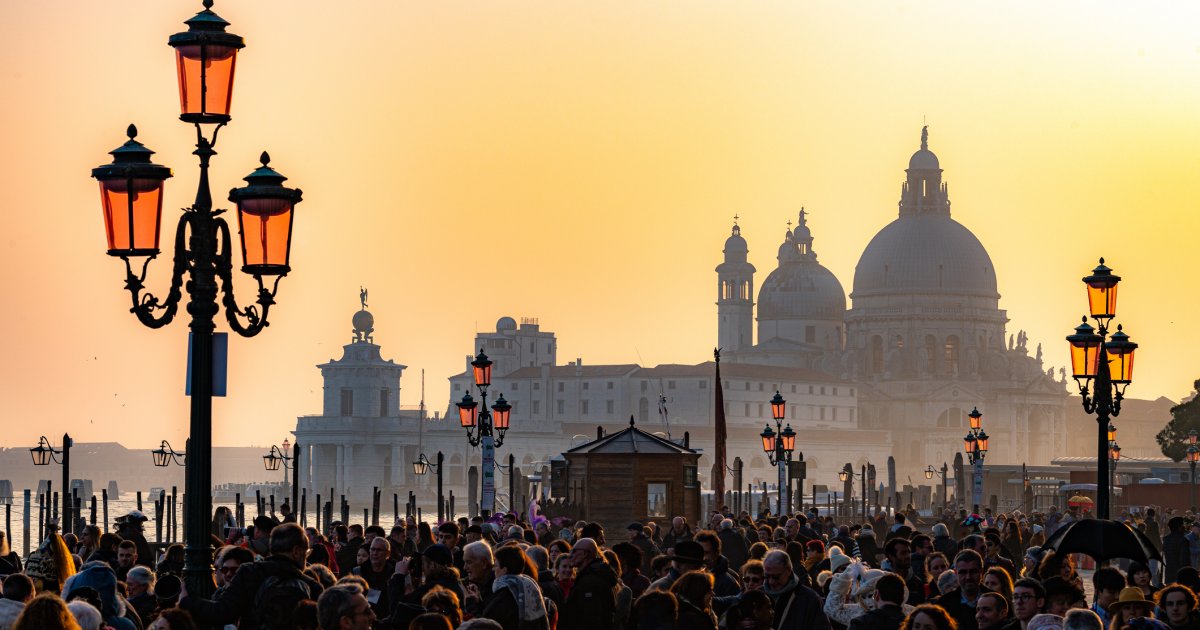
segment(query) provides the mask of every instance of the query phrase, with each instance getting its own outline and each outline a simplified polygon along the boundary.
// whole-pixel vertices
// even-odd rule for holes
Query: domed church
[[[992,439],[988,462],[1046,464],[1066,447],[1065,374],[1043,365],[1041,345],[1031,354],[1024,331],[1006,337],[1007,314],[999,305],[996,271],[982,242],[966,227],[952,218],[950,198],[938,157],[928,147],[928,129],[923,128],[919,149],[910,158],[895,220],[882,228],[863,251],[855,270],[848,310],[842,282],[818,262],[806,211],[801,210],[797,226],[787,231],[777,253],[778,266],[764,279],[757,296],[757,341],[752,341],[754,267],[747,262],[748,245],[737,224],[725,244],[724,261],[718,268],[718,342],[731,362],[812,369],[859,385],[859,428],[891,430],[898,468],[912,471],[953,461],[968,427],[967,414],[976,406],[985,414],[984,427]]]

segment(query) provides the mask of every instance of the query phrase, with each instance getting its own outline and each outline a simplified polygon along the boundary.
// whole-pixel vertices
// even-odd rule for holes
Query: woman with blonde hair
[[[83,630],[71,613],[63,600],[54,593],[46,593],[36,597],[28,603],[13,625],[13,630]]]

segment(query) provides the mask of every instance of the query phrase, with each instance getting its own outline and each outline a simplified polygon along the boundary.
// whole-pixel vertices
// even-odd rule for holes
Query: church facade
[[[1040,344],[1031,354],[1024,333],[1008,334],[1006,312],[1000,308],[995,269],[985,248],[970,230],[952,218],[948,189],[923,129],[920,149],[910,158],[895,220],[880,230],[860,256],[848,297],[840,280],[818,262],[812,230],[804,210],[778,247],[777,262],[755,293],[755,267],[748,262],[749,243],[735,222],[716,270],[718,333],[714,344],[722,348],[721,377],[728,428],[728,462],[744,461],[744,483],[775,481],[757,436],[771,419],[769,400],[777,390],[788,400],[787,421],[798,434],[797,447],[807,462],[806,494],[814,484],[838,486],[837,473],[845,463],[877,466],[879,483],[886,483],[887,457],[897,458],[897,484],[925,484],[923,469],[952,461],[961,450],[969,411],[978,406],[991,439],[988,463],[1047,464],[1067,447],[1066,379],[1043,364]],[[713,470],[715,364],[590,365],[581,358],[559,365],[556,338],[535,320],[503,317],[492,331],[476,334],[471,353],[483,349],[494,362],[492,396],[502,395],[513,405],[511,430],[496,458],[499,465],[513,453],[518,476],[546,469],[551,458],[596,435],[598,425],[617,431],[635,417],[639,427],[678,440],[687,432],[691,447],[702,451],[699,468],[704,479],[717,472]],[[326,383],[323,414],[298,418],[296,439],[302,445],[301,480],[313,492],[368,496],[376,484],[389,493],[412,487],[411,464],[421,454],[444,453],[446,482],[465,498],[468,468],[479,465],[479,449],[470,447],[456,419],[454,403],[473,388],[467,354],[461,372],[449,377],[451,393],[444,415],[399,410],[401,366],[385,359],[371,340],[365,306],[354,318],[355,336],[342,359],[320,365]],[[496,478],[502,505],[507,481],[503,470]]]

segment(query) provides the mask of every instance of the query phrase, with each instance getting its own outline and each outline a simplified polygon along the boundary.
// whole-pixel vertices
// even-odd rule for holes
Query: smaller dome
[[[517,329],[517,324],[514,318],[506,316],[499,319],[496,324],[496,331],[498,332]]]
[[[352,320],[355,332],[365,333],[374,331],[373,330],[374,319],[372,314],[364,309],[357,312],[353,315]]]
[[[908,168],[910,170],[940,170],[940,165],[937,156],[931,151],[927,149],[920,149],[911,156]]]
[[[748,253],[748,246],[746,240],[740,235],[740,227],[736,224],[733,225],[730,235],[725,242],[724,249],[724,254],[739,253]]]
[[[785,235],[785,239],[778,248],[777,259],[780,263],[788,262],[798,258],[796,246],[793,237],[793,232],[789,229]]]

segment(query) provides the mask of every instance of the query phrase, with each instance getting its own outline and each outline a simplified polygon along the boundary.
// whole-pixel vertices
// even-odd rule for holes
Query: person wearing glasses
[[[764,557],[764,591],[771,599],[775,617],[774,630],[831,630],[830,622],[822,610],[822,601],[815,591],[800,583],[793,571],[791,559],[784,551],[772,550]]]
[[[318,600],[318,618],[322,630],[370,630],[376,618],[375,614],[365,596],[357,585],[344,584],[332,587],[324,592]]]

